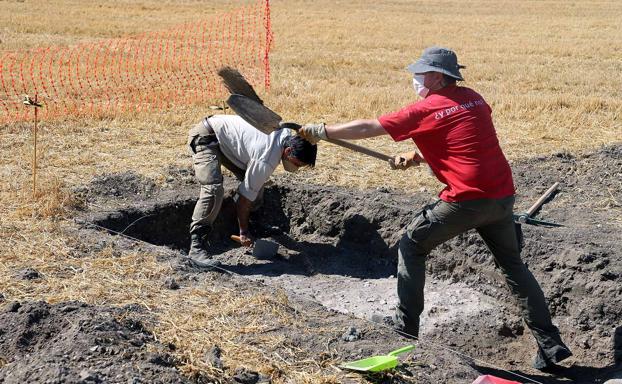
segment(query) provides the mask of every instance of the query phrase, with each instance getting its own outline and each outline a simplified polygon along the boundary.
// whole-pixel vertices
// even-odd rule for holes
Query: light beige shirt
[[[294,134],[293,130],[283,129],[273,132],[269,135],[264,134],[237,115],[215,115],[209,118],[209,122],[218,140],[221,152],[235,165],[245,170],[245,177],[238,188],[240,194],[251,201],[255,200],[259,192],[281,161],[285,138]]]

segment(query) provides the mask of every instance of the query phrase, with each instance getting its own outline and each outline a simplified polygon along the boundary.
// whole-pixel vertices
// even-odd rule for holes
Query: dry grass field
[[[622,3],[618,1],[334,1],[272,1],[272,20],[276,42],[271,55],[272,87],[269,93],[261,92],[267,104],[287,119],[303,122],[341,122],[357,118],[373,118],[416,100],[406,68],[426,46],[437,44],[456,49],[467,85],[480,92],[493,108],[498,135],[510,161],[563,151],[575,153],[622,140]],[[91,251],[92,257],[79,257],[89,245],[67,235],[67,228],[74,227],[71,210],[83,203],[73,195],[70,188],[88,183],[96,175],[132,170],[163,183],[166,166],[189,167],[184,145],[187,128],[209,112],[204,108],[181,108],[153,116],[121,116],[114,120],[71,120],[41,124],[38,193],[33,200],[31,189],[32,136],[30,123],[0,126],[0,291],[7,300],[78,300],[102,305],[144,304],[163,320],[155,331],[160,339],[177,343],[188,372],[211,369],[201,359],[205,339],[235,351],[241,362],[256,362],[256,368],[271,367],[261,351],[233,344],[221,325],[235,323],[236,315],[251,318],[268,305],[279,321],[293,322],[294,316],[279,309],[284,296],[265,297],[251,292],[243,297],[211,285],[182,294],[177,291],[162,292],[161,280],[169,271],[147,249],[119,252],[108,247]],[[194,20],[237,4],[224,1],[194,1],[118,0],[83,2],[78,0],[16,1],[0,1],[0,50],[85,42],[163,28]],[[391,172],[385,164],[326,144],[320,150],[317,167],[294,177],[295,182],[354,186],[358,188],[393,187],[401,190],[440,189],[425,171]],[[280,369],[293,371],[292,382],[331,382],[331,377],[314,377],[314,363],[278,362]],[[390,154],[410,149],[412,143],[395,143],[385,136],[359,143]],[[46,277],[42,281],[17,281],[12,276],[25,267],[36,268]],[[248,333],[266,326],[259,321],[240,325]],[[209,333],[189,332],[199,322]],[[221,308],[219,316],[203,308]],[[242,315],[233,308],[248,308]]]

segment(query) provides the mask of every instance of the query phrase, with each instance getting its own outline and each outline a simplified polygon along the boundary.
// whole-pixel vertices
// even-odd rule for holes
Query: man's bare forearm
[[[383,135],[387,133],[377,119],[369,119],[367,120],[355,120],[347,123],[328,125],[325,127],[327,135],[329,139],[341,139],[350,140],[363,139]]]
[[[240,194],[238,200],[236,204],[236,212],[240,231],[240,235],[249,233],[249,222],[250,210],[252,202],[248,199],[241,195]]]

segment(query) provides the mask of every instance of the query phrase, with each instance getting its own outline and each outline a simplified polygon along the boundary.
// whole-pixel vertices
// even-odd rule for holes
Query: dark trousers
[[[424,307],[425,266],[428,253],[438,245],[470,229],[476,229],[492,253],[496,264],[501,271],[512,293],[519,303],[523,319],[532,332],[540,348],[546,355],[556,347],[563,344],[560,338],[558,329],[553,325],[544,295],[537,281],[520,258],[520,248],[513,220],[514,195],[503,199],[484,199],[453,203],[445,202],[441,200],[424,208],[409,225],[399,244],[398,281],[398,306],[396,310],[396,324],[405,332],[417,337],[419,329],[419,317]]]

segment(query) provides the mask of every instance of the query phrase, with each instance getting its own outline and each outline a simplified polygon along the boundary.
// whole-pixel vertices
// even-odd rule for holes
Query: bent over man
[[[196,265],[202,267],[213,267],[219,265],[207,252],[205,239],[220,210],[224,194],[221,164],[231,171],[240,181],[236,198],[236,210],[239,227],[239,234],[242,245],[250,246],[252,242],[249,225],[249,217],[252,203],[256,201],[263,191],[263,186],[281,162],[286,171],[295,172],[301,167],[315,165],[317,146],[311,144],[288,129],[282,129],[266,135],[236,115],[214,115],[204,119],[189,131],[188,146],[193,158],[193,167],[195,175],[201,186],[200,195],[194,210],[190,227],[191,241],[188,257]]]
[[[419,318],[424,306],[425,265],[428,254],[438,245],[470,229],[476,229],[492,253],[513,295],[518,299],[524,320],[537,341],[538,351],[533,365],[540,370],[571,356],[571,352],[562,341],[558,330],[552,323],[543,292],[538,283],[521,259],[519,243],[513,222],[514,188],[511,169],[500,147],[491,116],[492,110],[480,94],[469,88],[455,85],[457,80],[463,80],[455,53],[447,48],[429,47],[408,69],[413,75],[413,86],[422,100],[373,120],[358,120],[338,125],[308,124],[298,133],[314,143],[322,139],[359,139],[388,134],[396,141],[412,139],[422,154],[412,151],[395,157],[394,167],[403,169],[422,161],[427,163],[436,177],[446,186],[440,193],[440,200],[422,209],[408,226],[399,244],[398,257],[398,304],[394,318],[395,326],[401,333],[418,337]]]

